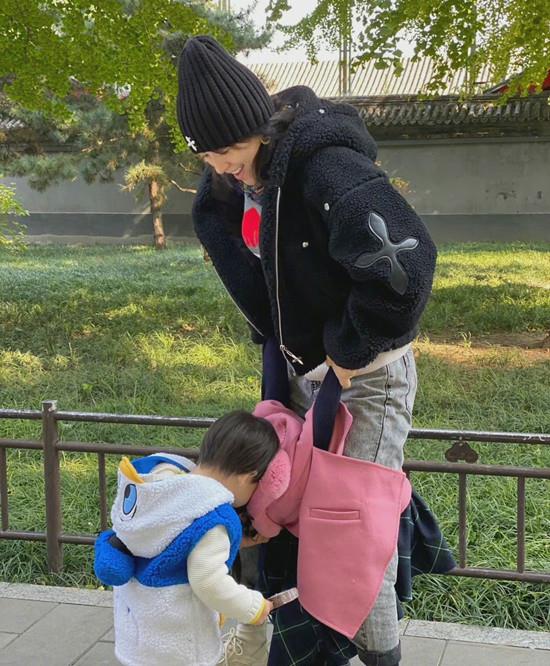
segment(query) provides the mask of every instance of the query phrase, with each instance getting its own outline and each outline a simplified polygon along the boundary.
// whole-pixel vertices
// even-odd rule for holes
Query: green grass
[[[505,244],[489,244],[448,245],[439,256],[436,285],[430,306],[425,314],[423,328],[433,334],[451,333],[455,335],[462,333],[481,334],[507,332],[539,331],[550,328],[550,245],[541,244],[531,245],[517,243]]]
[[[147,248],[81,247],[32,247],[25,254],[0,253],[0,331],[0,406],[14,408],[39,408],[43,399],[57,399],[60,409],[172,415],[217,416],[236,407],[251,408],[259,396],[259,352],[249,341],[245,324],[196,246],[182,246],[160,253]],[[450,246],[441,250],[433,298],[426,313],[417,349],[420,384],[415,409],[415,426],[550,432],[550,362],[548,352],[510,347],[477,347],[478,336],[524,333],[543,339],[550,323],[550,245],[483,245]],[[538,629],[549,622],[548,587],[503,582],[425,577],[415,582],[416,598],[406,609],[416,618]],[[473,478],[469,485],[469,565],[513,568],[515,553],[515,482],[505,479]],[[65,546],[65,572],[59,577],[47,574],[44,544],[0,541],[0,580],[94,586],[90,548]],[[99,529],[96,458],[90,455],[64,454],[62,460],[64,530],[91,533]],[[41,456],[35,452],[11,451],[9,456],[10,528],[44,530],[44,495]],[[61,428],[63,439],[189,446],[199,442],[200,431],[105,424],[66,423]],[[527,564],[534,569],[550,569],[550,495],[547,481],[527,481]],[[414,475],[415,486],[433,507],[453,547],[457,541],[456,479],[451,475]],[[550,466],[550,450],[544,447],[475,445],[483,462]],[[40,424],[36,422],[0,420],[0,437],[37,438]],[[411,441],[406,449],[408,458],[444,460],[445,443]],[[110,493],[115,480],[116,456],[109,460]]]

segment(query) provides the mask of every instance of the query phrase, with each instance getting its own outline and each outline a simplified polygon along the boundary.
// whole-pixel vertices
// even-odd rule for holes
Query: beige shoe
[[[223,636],[223,655],[218,664],[225,666],[267,666],[269,650],[267,638],[267,622],[261,625],[239,624]]]

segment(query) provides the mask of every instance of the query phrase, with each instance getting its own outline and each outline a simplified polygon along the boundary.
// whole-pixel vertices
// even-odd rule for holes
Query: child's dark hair
[[[237,410],[227,414],[220,418],[209,428],[204,437],[199,452],[198,463],[218,470],[225,474],[243,474],[255,472],[254,480],[259,481],[265,472],[269,464],[279,449],[279,440],[273,427],[267,420],[255,416],[245,411]]]

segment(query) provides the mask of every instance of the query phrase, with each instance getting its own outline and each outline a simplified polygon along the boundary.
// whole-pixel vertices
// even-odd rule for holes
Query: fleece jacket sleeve
[[[436,249],[423,222],[404,198],[392,185],[384,172],[365,155],[344,147],[321,149],[311,157],[305,171],[305,195],[308,202],[321,216],[328,230],[330,256],[346,270],[351,279],[351,287],[345,307],[324,325],[324,343],[327,354],[340,366],[354,369],[362,367],[373,360],[379,352],[399,347],[410,340],[430,295],[436,259]]]

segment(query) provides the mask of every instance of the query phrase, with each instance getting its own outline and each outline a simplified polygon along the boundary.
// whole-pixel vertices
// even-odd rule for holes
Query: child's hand
[[[255,623],[256,625],[260,625],[264,623],[265,623],[269,616],[269,615],[273,609],[273,605],[268,599],[264,599],[265,603],[264,606],[265,606],[261,616],[258,619]]]
[[[253,536],[243,536],[240,547],[245,548],[251,547],[268,542],[269,538],[257,533]]]

